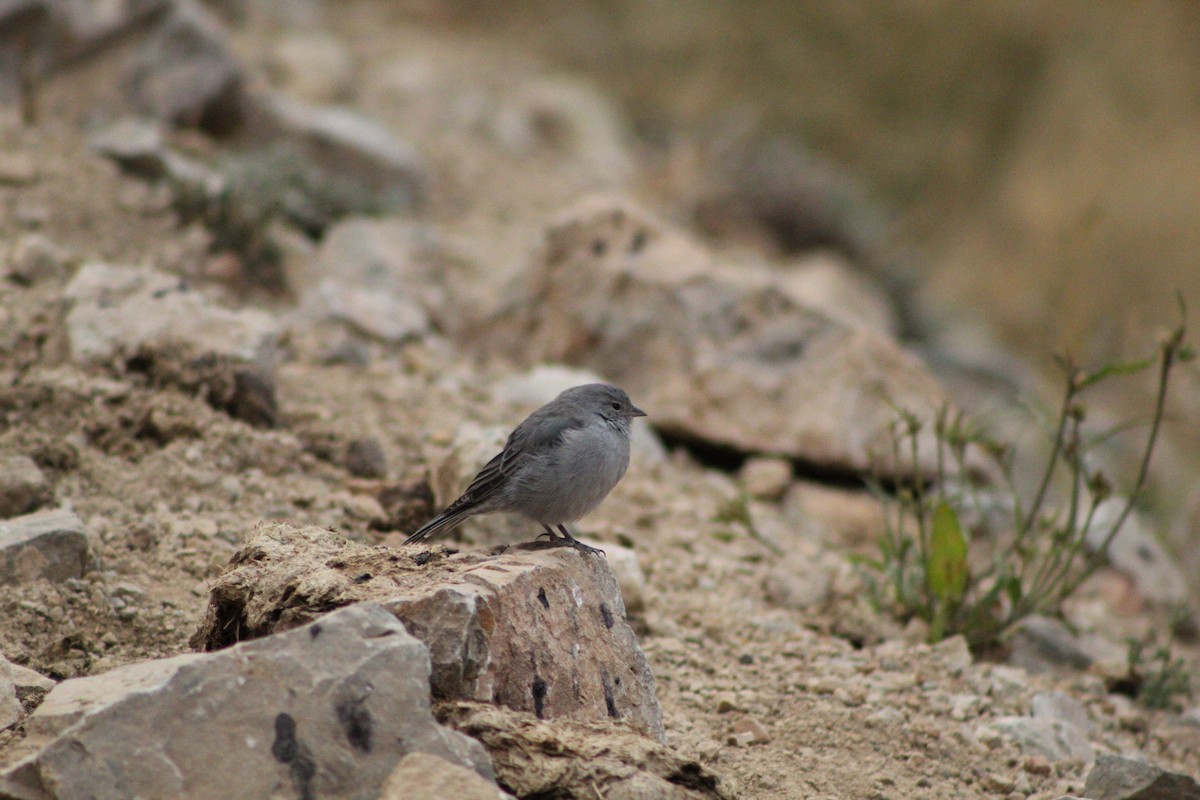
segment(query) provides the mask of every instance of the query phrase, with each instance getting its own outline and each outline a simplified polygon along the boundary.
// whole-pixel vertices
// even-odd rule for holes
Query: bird
[[[512,431],[500,453],[487,462],[462,495],[410,536],[404,544],[417,544],[452,529],[474,515],[498,512],[517,513],[540,524],[550,545],[570,546],[582,552],[603,553],[576,540],[565,527],[595,509],[623,477],[629,464],[632,419],[647,415],[632,403],[626,391],[604,382],[571,387],[531,414]]]

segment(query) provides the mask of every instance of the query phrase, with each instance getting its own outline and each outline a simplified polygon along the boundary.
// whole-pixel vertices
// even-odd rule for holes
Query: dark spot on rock
[[[432,551],[426,551],[414,557],[414,563],[419,566],[423,566],[428,563],[432,556]]]
[[[550,606],[548,598],[546,593],[544,587],[539,588],[537,595],[538,599],[541,603],[545,609],[549,609]]]
[[[286,712],[278,714],[275,720],[275,738],[271,750],[273,756],[279,762],[288,765],[290,777],[300,800],[315,800],[316,796],[312,784],[316,771],[316,766],[309,750],[297,737],[297,726],[294,718]]]
[[[602,671],[601,676],[607,713],[611,718],[616,719],[621,718],[616,706],[612,685],[607,672]]]
[[[348,740],[353,748],[364,753],[370,752],[372,741],[373,720],[365,705],[366,699],[370,692],[368,686],[368,691],[362,695],[338,701],[335,705],[335,712]]]
[[[322,626],[319,624],[313,624],[310,629],[310,637],[313,641],[319,636],[322,631]]]
[[[743,653],[739,658],[739,663],[743,665],[749,665],[753,664],[754,659],[752,654],[747,653]]]
[[[539,720],[544,718],[544,703],[548,688],[546,682],[539,678],[535,678],[532,684],[532,696],[534,703],[535,714]]]
[[[631,241],[629,249],[629,253],[638,253],[644,248],[649,236],[644,229],[639,228],[634,234]]]
[[[355,577],[352,581],[356,584],[361,584],[370,581],[373,577],[371,573],[367,572],[368,573],[363,573]]]
[[[1140,544],[1136,547],[1135,551],[1138,557],[1145,562],[1149,563],[1153,563],[1155,559],[1154,554],[1150,547],[1145,544]]]
[[[602,257],[607,251],[607,243],[604,239],[594,239],[591,245],[592,254],[598,257]]]
[[[601,616],[604,624],[607,629],[612,629],[614,623],[614,619],[611,611],[605,602],[601,602],[599,607]]]

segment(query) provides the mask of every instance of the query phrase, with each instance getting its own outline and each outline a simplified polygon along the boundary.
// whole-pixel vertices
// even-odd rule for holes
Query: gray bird
[[[570,388],[531,414],[511,432],[501,452],[489,461],[473,480],[463,495],[407,539],[406,544],[423,541],[455,527],[473,515],[497,512],[518,513],[542,525],[551,542],[590,552],[599,552],[573,539],[564,524],[576,521],[598,506],[625,474],[630,459],[631,419],[647,415],[633,404],[625,391],[612,385],[597,383]]]

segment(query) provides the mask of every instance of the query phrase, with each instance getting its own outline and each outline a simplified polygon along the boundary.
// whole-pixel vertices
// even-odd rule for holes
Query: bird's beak
[[[639,417],[643,417],[647,416],[646,412],[635,406],[630,405],[629,416],[634,418]]]

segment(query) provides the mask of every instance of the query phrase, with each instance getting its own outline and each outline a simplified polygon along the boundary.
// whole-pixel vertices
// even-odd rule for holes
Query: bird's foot
[[[589,554],[597,554],[606,558],[605,550],[591,546],[572,538],[567,541],[562,542],[564,546],[570,546],[582,553]]]

